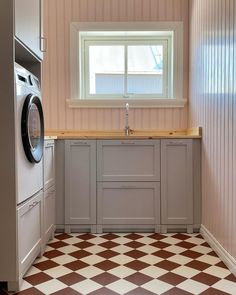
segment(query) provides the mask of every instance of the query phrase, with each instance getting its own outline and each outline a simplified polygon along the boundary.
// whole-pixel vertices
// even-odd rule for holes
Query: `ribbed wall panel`
[[[188,98],[188,0],[44,0],[44,16],[45,30],[44,34],[48,41],[48,49],[45,55],[43,65],[43,81],[44,103],[46,129],[117,129],[124,128],[124,109],[70,109],[66,104],[66,99],[70,99],[70,75],[69,60],[70,48],[69,25],[71,21],[91,22],[100,21],[121,21],[125,22],[130,21],[184,21],[184,98]],[[131,109],[130,114],[130,124],[131,128],[149,129],[181,129],[187,127],[187,107],[179,109],[178,108],[160,109]]]
[[[203,126],[202,155],[202,179],[203,201],[203,224],[232,256],[236,258],[236,150],[236,40],[236,0],[192,0],[190,7],[190,89],[189,126]]]

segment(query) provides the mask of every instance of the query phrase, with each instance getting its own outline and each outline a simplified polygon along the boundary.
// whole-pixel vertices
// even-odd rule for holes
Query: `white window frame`
[[[132,23],[114,22],[110,23],[104,22],[89,23],[74,22],[70,24],[70,69],[71,91],[71,98],[67,100],[68,105],[73,108],[109,108],[114,107],[123,108],[127,101],[131,107],[145,108],[156,107],[182,107],[186,104],[187,100],[183,98],[183,22],[130,22]],[[94,32],[110,35],[113,34],[120,34],[121,31],[124,36],[124,32],[133,32],[134,36],[136,32],[143,32],[145,35],[148,31],[152,37],[156,33],[165,32],[173,32],[173,51],[172,49],[173,67],[172,72],[173,76],[168,79],[169,83],[173,83],[171,88],[173,92],[169,93],[167,98],[159,98],[156,96],[148,97],[144,96],[144,97],[139,96],[134,98],[130,97],[117,98],[110,96],[95,98],[92,97],[86,98],[82,95],[85,89],[81,89],[82,85],[81,69],[84,65],[81,62],[83,52],[80,51],[83,47],[81,43],[81,36],[94,34]]]

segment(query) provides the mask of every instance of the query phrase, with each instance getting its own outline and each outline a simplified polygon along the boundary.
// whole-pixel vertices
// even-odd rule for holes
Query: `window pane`
[[[89,49],[89,94],[124,94],[124,71],[125,67],[124,56],[124,46],[119,46],[115,45],[105,46],[90,46]]]
[[[127,88],[127,92],[133,94],[163,94],[163,46],[161,45],[149,46],[151,45],[135,45],[133,46],[128,46],[128,67]]]

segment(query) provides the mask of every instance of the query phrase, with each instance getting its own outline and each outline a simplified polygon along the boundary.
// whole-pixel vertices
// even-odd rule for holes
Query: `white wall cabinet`
[[[65,203],[65,218],[66,232],[70,232],[73,228],[73,226],[78,229],[81,225],[90,228],[92,232],[96,231],[96,140],[67,140],[65,143],[65,196],[66,194]]]
[[[55,207],[56,199],[55,201],[56,196],[55,189],[55,145],[54,140],[45,140],[44,153],[44,159],[43,157],[44,165],[44,187],[43,210],[43,236],[42,251],[44,250],[48,241],[54,237],[55,227]]]
[[[193,205],[193,164],[192,141],[191,139],[177,140],[167,140],[161,140],[161,221],[163,232],[167,231],[167,225],[187,225],[187,232],[193,232],[193,214],[194,210]]]
[[[30,50],[39,58],[42,59],[43,57],[43,53],[41,49],[42,43],[41,45],[42,39],[42,6],[43,0],[15,0],[15,36]]]
[[[41,250],[41,243],[42,221],[42,210],[43,192],[39,192],[38,194],[23,205],[17,209],[18,217],[18,251],[19,267],[20,277],[22,277],[26,271],[31,265],[34,261],[36,257],[40,254]],[[11,289],[11,286],[8,287]]]

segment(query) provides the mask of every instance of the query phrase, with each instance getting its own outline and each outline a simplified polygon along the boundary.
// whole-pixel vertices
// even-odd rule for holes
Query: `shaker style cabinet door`
[[[36,196],[32,198],[17,209],[18,221],[18,244],[19,266],[19,271],[22,277],[28,269],[32,264],[41,251],[41,243],[42,239],[41,235],[42,231],[42,203],[43,193],[39,192]]]
[[[65,143],[65,217],[66,231],[69,232],[71,225],[87,225],[91,228],[96,225],[96,140],[67,140]]]
[[[45,140],[44,149],[44,155],[43,159],[44,163],[44,187],[43,210],[43,242],[42,249],[44,250],[48,241],[54,237],[55,227],[55,212],[56,202],[55,197],[56,199],[55,186],[55,144],[54,140]]]
[[[129,225],[132,229],[132,225],[149,225],[154,228],[160,224],[160,182],[100,182],[98,185],[98,191],[97,218],[100,228],[106,225]]]
[[[45,140],[44,149],[44,190],[45,190],[55,185],[55,145],[54,140]]]
[[[193,180],[192,147],[192,139],[183,139],[179,140],[175,139],[171,140],[166,140],[161,140],[161,223],[165,225],[184,225],[188,226],[193,224]]]
[[[160,181],[160,140],[101,140],[97,142],[97,159],[98,163],[97,176],[97,181]]]
[[[42,25],[42,0],[15,0],[15,36],[30,50],[38,57],[41,59],[43,58],[43,53],[41,50]]]

